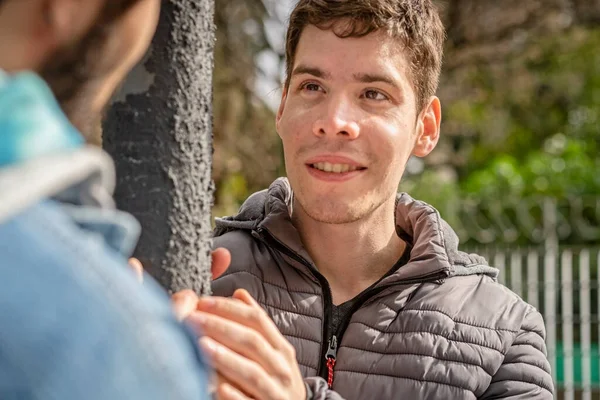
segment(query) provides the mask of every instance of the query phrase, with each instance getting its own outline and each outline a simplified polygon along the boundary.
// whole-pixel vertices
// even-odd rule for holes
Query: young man
[[[231,250],[232,264],[225,275],[214,282],[214,294],[233,298],[203,298],[189,320],[207,335],[201,340],[220,376],[220,392],[224,398],[287,399],[552,399],[553,386],[544,341],[545,332],[541,314],[496,281],[497,272],[480,257],[459,252],[457,236],[432,206],[396,192],[409,156],[426,157],[434,148],[440,135],[441,105],[435,94],[441,67],[444,31],[437,11],[430,0],[300,0],[291,14],[286,43],[287,78],[275,126],[283,143],[288,179],[277,179],[268,190],[252,195],[236,216],[217,220],[215,244]]]
[[[147,50],[158,20],[161,0],[0,0],[0,399],[111,399],[207,399],[205,366],[197,351],[195,340],[175,319],[166,296],[154,283],[148,281],[142,288],[127,267],[127,257],[137,240],[138,224],[133,218],[114,209],[110,195],[114,182],[114,172],[110,159],[99,150],[83,147],[83,138],[71,122],[85,133],[98,125],[102,111],[118,83]]]

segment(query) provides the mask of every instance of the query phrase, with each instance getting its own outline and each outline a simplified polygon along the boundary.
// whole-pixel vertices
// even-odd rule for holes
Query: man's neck
[[[366,217],[355,222],[344,224],[329,224],[317,221],[308,216],[299,204],[295,204],[294,209],[293,221],[299,232],[305,247],[315,263],[318,270],[329,282],[333,298],[333,303],[337,305],[353,298],[385,275],[401,257],[407,245],[396,235],[394,215],[395,207],[395,199],[391,199]]]

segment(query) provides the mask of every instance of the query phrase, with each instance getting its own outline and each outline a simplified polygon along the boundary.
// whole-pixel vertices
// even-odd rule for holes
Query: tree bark
[[[133,214],[142,224],[142,235],[135,254],[144,264],[146,270],[171,292],[187,288],[202,294],[210,293],[211,210],[213,190],[211,175],[212,155],[212,87],[214,32],[213,20],[214,0],[164,0],[158,29],[148,56],[130,75],[110,108],[104,126],[103,147],[114,157],[118,179],[115,197],[119,208]]]

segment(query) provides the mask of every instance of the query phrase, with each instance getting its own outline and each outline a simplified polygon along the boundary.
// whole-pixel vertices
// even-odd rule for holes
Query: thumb
[[[212,263],[211,268],[212,276],[213,280],[218,278],[220,276],[226,271],[230,264],[231,260],[231,254],[227,249],[223,248],[218,248],[212,252]]]
[[[197,305],[199,298],[192,290],[186,289],[173,294],[171,298],[173,310],[178,320],[182,321],[188,317],[192,313],[196,310]]]

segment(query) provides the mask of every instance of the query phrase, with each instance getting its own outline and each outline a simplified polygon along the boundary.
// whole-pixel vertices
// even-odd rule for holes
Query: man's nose
[[[350,101],[346,99],[337,97],[339,98],[333,98],[325,105],[323,105],[322,113],[313,125],[313,133],[317,136],[322,137],[326,136],[335,137],[340,135],[352,140],[357,138],[360,134],[360,127],[357,118],[357,110],[355,110]]]

